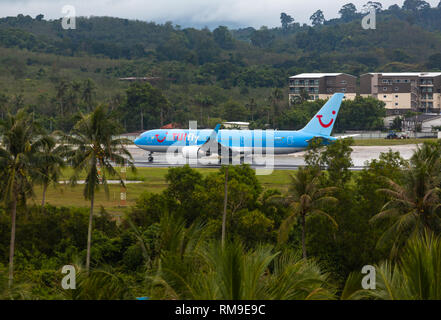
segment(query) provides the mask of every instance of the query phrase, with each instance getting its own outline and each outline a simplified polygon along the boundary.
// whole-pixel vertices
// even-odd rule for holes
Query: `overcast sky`
[[[15,16],[20,13],[33,16],[42,13],[47,19],[62,18],[61,9],[64,5],[74,5],[77,16],[109,16],[159,22],[169,21],[186,26],[195,26],[200,27],[206,25],[211,27],[221,24],[227,24],[231,26],[251,26],[257,28],[263,25],[270,26],[278,26],[280,13],[285,12],[294,17],[297,22],[308,23],[312,13],[319,9],[323,11],[326,19],[338,17],[338,12],[345,3],[353,2],[359,10],[367,0],[241,0],[0,0],[0,17]],[[385,8],[396,3],[401,6],[404,0],[379,0]],[[427,0],[432,6],[436,6],[440,0]]]

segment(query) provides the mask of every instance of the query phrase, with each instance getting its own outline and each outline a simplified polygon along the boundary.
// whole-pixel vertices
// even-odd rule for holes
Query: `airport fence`
[[[353,136],[354,140],[380,139],[384,139],[388,136],[389,132],[373,131],[359,131],[361,132],[353,131],[349,132],[349,131],[342,134],[335,134],[336,137],[341,136],[355,135],[357,136]],[[409,137],[410,138],[438,138],[438,132],[405,132]],[[402,133],[397,132],[398,136]]]

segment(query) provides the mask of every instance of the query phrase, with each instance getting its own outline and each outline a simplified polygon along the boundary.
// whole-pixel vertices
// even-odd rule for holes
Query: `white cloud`
[[[282,11],[294,17],[297,22],[309,23],[309,18],[313,12],[320,9],[324,12],[326,19],[338,17],[338,12],[344,4],[352,2],[359,8],[369,0],[336,0],[332,1],[326,0],[158,0],[49,0],[0,0],[0,16],[15,16],[20,13],[27,14],[34,16],[41,13],[50,19],[62,17],[61,8],[65,5],[73,5],[76,9],[77,15],[86,16],[110,16],[160,22],[171,21],[187,25],[212,25],[218,23],[229,23],[244,26],[252,26],[257,28],[263,25],[276,26],[280,25],[279,16]],[[403,0],[379,0],[385,8],[396,3],[402,6]],[[432,6],[438,5],[439,0],[429,0]]]

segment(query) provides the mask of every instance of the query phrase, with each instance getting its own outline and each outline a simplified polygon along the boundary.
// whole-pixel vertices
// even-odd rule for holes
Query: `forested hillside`
[[[107,103],[120,112],[127,131],[146,129],[170,122],[186,123],[189,119],[198,119],[203,126],[210,126],[221,119],[233,121],[253,121],[258,128],[267,124],[280,129],[301,127],[310,115],[306,110],[315,111],[314,107],[309,108],[289,107],[287,95],[287,77],[302,72],[344,72],[356,75],[374,71],[404,71],[441,70],[441,8],[432,8],[423,0],[405,0],[403,7],[395,5],[385,9],[377,2],[368,2],[364,8],[356,8],[352,3],[341,7],[339,19],[327,20],[320,10],[311,15],[311,25],[301,24],[294,21],[295,14],[281,13],[281,27],[273,28],[262,27],[258,30],[251,28],[232,30],[222,26],[213,30],[185,28],[169,23],[162,24],[107,17],[77,18],[76,30],[62,30],[61,20],[46,20],[42,14],[35,17],[22,15],[0,19],[0,104],[2,115],[8,109],[13,112],[22,107],[27,107],[41,117],[47,128],[69,130],[79,111],[89,111],[95,104]],[[143,90],[153,97],[144,97],[145,107],[128,102],[128,83],[117,79],[132,76],[156,78],[151,87],[145,86]],[[369,6],[375,6],[378,12],[376,30],[364,30],[361,25],[362,13]],[[379,129],[380,123],[377,119],[367,127]],[[354,128],[340,125],[341,130]]]

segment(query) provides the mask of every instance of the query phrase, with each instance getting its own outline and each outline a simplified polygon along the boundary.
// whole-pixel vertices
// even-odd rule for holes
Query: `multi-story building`
[[[387,115],[400,115],[409,111],[430,112],[440,113],[441,109],[441,73],[411,73],[371,73],[365,74],[360,77],[360,95],[365,97],[372,96],[386,103]]]
[[[303,91],[309,94],[309,100],[326,99],[330,98],[335,93],[345,93],[345,99],[355,99],[356,95],[356,77],[348,74],[340,73],[304,73],[302,74],[296,75],[289,78],[289,85],[290,89],[289,96],[290,101],[294,100],[296,96],[300,96]]]

